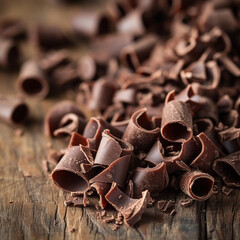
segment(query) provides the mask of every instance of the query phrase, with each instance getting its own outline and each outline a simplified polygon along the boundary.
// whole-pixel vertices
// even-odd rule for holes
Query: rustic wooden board
[[[235,191],[228,196],[221,194],[215,195],[204,203],[195,202],[192,206],[183,209],[177,201],[185,196],[180,193],[174,193],[162,194],[162,199],[171,199],[177,202],[177,214],[173,216],[162,213],[155,208],[148,208],[141,221],[133,228],[123,227],[116,231],[112,231],[112,225],[96,219],[96,210],[92,207],[84,209],[64,206],[65,194],[54,186],[48,176],[43,170],[42,162],[46,157],[48,151],[46,145],[50,140],[57,149],[67,145],[61,140],[54,140],[48,139],[43,135],[42,126],[44,114],[56,101],[53,97],[40,102],[33,100],[28,100],[31,112],[30,117],[24,128],[24,135],[20,137],[14,136],[16,128],[0,123],[0,233],[1,239],[68,239],[72,240],[77,239],[176,239],[240,239],[240,191]],[[15,0],[7,1],[0,1],[0,18],[7,16],[18,16],[32,23],[43,21],[48,21],[59,24],[59,20],[66,28],[69,19],[78,8],[74,6],[66,7],[54,7],[40,0],[36,1],[28,0],[23,1]],[[0,72],[0,93],[9,94],[16,94],[15,81],[18,73],[8,73]],[[85,47],[80,45],[77,51],[73,51],[74,56],[78,57],[85,52]],[[25,53],[26,57],[34,55],[34,51],[30,49]],[[71,228],[75,228],[76,232],[70,232]],[[83,4],[87,6],[89,1]]]

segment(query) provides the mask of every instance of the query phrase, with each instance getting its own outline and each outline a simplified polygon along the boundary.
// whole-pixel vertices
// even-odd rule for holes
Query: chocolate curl
[[[147,161],[155,165],[159,164],[164,162],[166,165],[168,174],[171,174],[179,170],[187,170],[185,166],[178,164],[180,162],[187,163],[189,162],[197,156],[198,156],[199,152],[199,148],[195,139],[189,139],[188,141],[181,143],[181,145],[178,143],[174,143],[174,144],[167,142],[163,139],[161,141],[157,140],[147,155],[145,159],[145,161]],[[168,149],[169,147],[173,148],[169,150]]]
[[[0,118],[1,120],[11,124],[19,124],[23,122],[26,118],[28,114],[28,106],[19,98],[1,95],[0,96]]]
[[[136,103],[136,89],[132,88],[128,88],[128,89],[119,90],[115,93],[113,101],[116,103],[121,102],[123,103],[134,104]]]
[[[110,183],[100,182],[96,182],[92,184],[91,183],[91,187],[95,189],[100,198],[99,203],[100,207],[103,209],[109,204],[107,200],[105,199],[105,195],[107,194],[111,187],[111,184]]]
[[[129,198],[128,196],[119,189],[116,183],[113,183],[111,188],[105,197],[108,202],[118,211],[123,215],[126,225],[130,227],[137,223],[140,219],[146,208],[150,198],[150,194],[149,194],[148,190],[144,191],[142,194],[142,198],[138,199]]]
[[[102,137],[102,133],[105,129],[109,129],[112,135],[116,136],[116,137],[120,138],[122,137],[122,133],[117,129],[112,126],[107,122],[101,118],[98,118],[92,117],[86,126],[84,130],[83,135],[84,137],[88,138],[88,143],[89,141],[90,148],[97,150],[99,146]]]
[[[6,69],[15,69],[19,66],[20,62],[20,54],[18,46],[11,40],[5,39],[0,39],[0,67]]]
[[[86,138],[80,134],[79,134],[76,132],[72,132],[72,133],[69,143],[68,148],[71,148],[73,146],[77,146],[81,145],[84,146],[89,147],[89,144]]]
[[[134,195],[134,197],[141,197],[141,193],[145,190],[148,190],[151,196],[154,196],[159,194],[162,190],[168,186],[169,180],[167,171],[165,163],[161,163],[152,168],[138,168],[135,170],[131,179],[133,183]]]
[[[67,33],[63,32],[60,28],[56,26],[43,25],[39,25],[31,28],[29,33],[30,35],[30,40],[34,46],[35,46],[41,50],[58,49],[67,46],[71,44],[71,41],[69,37],[69,33]]]
[[[102,132],[102,138],[96,155],[94,163],[99,165],[108,166],[121,156],[125,156],[126,155],[131,156],[133,149],[133,147],[129,143],[122,140],[112,135],[111,136],[110,130],[106,129]]]
[[[188,171],[181,176],[180,183],[180,189],[186,194],[195,200],[202,201],[207,200],[212,194],[213,189],[214,179],[210,174],[204,173],[200,171]]]
[[[213,130],[213,123],[210,119],[206,118],[201,118],[203,119],[198,119],[194,120],[193,128],[194,130],[194,135],[197,135],[203,132],[204,133],[208,136]]]
[[[17,81],[17,85],[20,91],[25,95],[29,97],[32,97],[42,99],[46,97],[48,95],[49,91],[49,84],[43,72],[40,68],[37,62],[33,60],[27,60],[22,66]]]
[[[84,11],[79,12],[79,14],[73,19],[72,24],[73,29],[76,33],[78,36],[91,39],[97,36],[97,35],[101,35],[109,32],[111,24],[110,20],[107,15],[101,12],[93,11],[88,11],[84,10]]]
[[[131,156],[130,155],[126,155],[126,156],[121,157],[112,162],[107,168],[97,175],[90,180],[90,183],[100,182],[103,183],[110,183],[114,182],[119,186],[122,188],[125,186],[125,182],[127,174]],[[94,165],[96,163],[95,161]]]
[[[82,193],[89,189],[89,182],[87,176],[83,173],[81,168],[80,166],[83,162],[83,164],[87,164],[89,163],[86,158],[81,148],[81,146],[74,146],[70,148],[69,148],[65,154],[52,172],[51,177],[54,183],[65,191],[70,192],[75,192]]]
[[[214,160],[220,157],[224,156],[224,155],[220,149],[204,134],[206,133],[201,133],[197,136],[200,141],[201,147],[201,151],[199,155],[191,162],[189,166],[193,168],[199,169],[205,172],[212,173],[212,164]]]
[[[24,38],[26,35],[26,29],[24,24],[21,20],[17,19],[13,19],[9,18],[10,19],[3,19],[0,23],[0,37],[2,38],[6,38],[10,39],[17,40]]]
[[[151,120],[148,118],[147,114],[147,110],[148,109],[144,108],[137,111],[133,114],[127,127],[123,135],[122,139],[127,142],[131,144],[134,148],[134,152],[136,153],[140,151],[147,152],[155,141],[159,134],[159,128],[157,128],[153,129]]]
[[[47,136],[53,136],[54,131],[59,128],[60,121],[61,121],[64,116],[70,113],[72,113],[78,116],[78,117],[85,118],[84,114],[82,112],[78,107],[77,105],[72,102],[67,100],[63,100],[54,105],[53,107],[49,109],[45,117],[44,123],[44,127],[45,133]]]
[[[240,187],[240,151],[236,152],[218,159],[214,161],[213,166],[213,170],[223,179],[224,183],[228,186],[236,187]]]
[[[111,17],[115,22],[119,20],[129,12],[132,8],[131,3],[127,0],[115,0],[107,5],[107,10],[109,14]]]
[[[117,30],[119,33],[132,35],[136,35],[136,36],[145,34],[146,28],[145,22],[146,22],[145,18],[146,18],[145,14],[141,11],[137,9],[137,10],[132,11],[119,21],[117,25]]]
[[[118,114],[120,113],[116,113],[113,117],[111,123],[111,125],[119,130],[123,133],[124,133],[129,123],[130,119],[125,119],[127,120],[122,119],[121,115]]]
[[[216,105],[210,98],[206,97],[202,97],[198,96],[197,98],[194,98],[194,100],[198,101],[201,106],[195,113],[194,118],[197,119],[208,118],[212,120],[215,124],[217,124],[219,120],[218,119],[218,111]]]
[[[162,118],[161,133],[163,137],[164,138],[169,141],[174,142],[183,142],[188,140],[192,137],[193,133],[192,126],[192,116],[187,104],[177,100],[173,100],[165,104],[164,108],[163,109]]]
[[[229,8],[218,9],[214,9],[212,3],[208,3],[210,4],[205,4],[202,10],[202,14],[200,16],[198,20],[199,28],[203,31],[208,31],[212,29],[214,27],[218,27],[224,31],[227,32],[233,32],[239,29],[239,25],[237,20],[234,16],[233,11]]]
[[[238,63],[238,65],[231,60],[227,55],[223,54],[216,53],[214,56],[214,58],[222,63],[225,68],[226,68],[228,72],[230,72],[233,76],[238,77],[240,76],[240,68]]]
[[[54,131],[53,135],[59,137],[67,135],[69,135],[71,136],[73,132],[77,132],[81,134],[83,133],[84,129],[87,124],[87,121],[83,118],[73,113],[68,113],[70,114],[66,114],[61,120],[59,124],[59,128]]]
[[[98,78],[106,74],[107,68],[107,66],[105,62],[103,63],[99,61],[95,61],[97,60],[93,58],[95,57],[88,56],[86,56],[81,58],[78,64],[78,74],[80,78],[84,81],[96,80]]]
[[[69,63],[70,61],[69,53],[65,50],[61,50],[57,51],[54,51],[49,53],[45,55],[41,58],[40,57],[39,64],[40,68],[44,71],[48,73],[51,72],[57,68],[61,66],[63,66]]]
[[[123,48],[120,54],[120,58],[122,63],[130,67],[130,68],[137,69],[143,62],[144,61],[148,59],[153,49],[156,44],[158,39],[156,36],[157,35],[148,35],[143,38]]]
[[[238,128],[233,127],[226,129],[219,132],[218,131],[219,138],[222,143],[229,154],[233,153],[239,150],[240,148],[240,129]]]
[[[112,100],[115,92],[116,91],[116,87],[115,83],[109,81],[104,79],[100,79],[95,83],[94,83],[92,91],[91,98],[89,102],[89,107],[91,110],[95,109],[102,110],[106,109],[108,106],[112,104]]]

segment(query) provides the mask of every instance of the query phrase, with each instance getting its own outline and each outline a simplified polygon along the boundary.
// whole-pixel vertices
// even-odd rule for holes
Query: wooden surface
[[[203,203],[196,202],[188,208],[181,207],[177,200],[186,197],[182,194],[177,193],[162,194],[162,199],[171,199],[176,201],[176,215],[172,216],[162,213],[155,208],[148,208],[141,221],[133,228],[123,227],[116,231],[111,231],[112,225],[96,219],[96,210],[92,207],[84,209],[64,206],[65,194],[52,185],[48,175],[43,171],[42,162],[46,157],[48,152],[46,144],[51,141],[54,147],[59,148],[66,146],[63,140],[55,140],[47,139],[43,134],[43,117],[47,109],[57,100],[53,97],[41,102],[27,99],[30,106],[31,114],[24,128],[24,135],[20,137],[15,136],[15,128],[1,123],[0,124],[0,238],[5,240],[26,239],[84,239],[88,240],[93,239],[185,239],[240,239],[240,191],[235,190],[228,196],[221,193],[213,196],[207,201]],[[48,21],[57,23],[61,22],[66,28],[69,19],[77,10],[77,6],[67,7],[54,7],[41,0],[37,1],[27,0],[23,1],[17,0],[6,1],[0,0],[0,18],[7,16],[19,16],[31,23],[43,21]],[[0,71],[0,93],[16,93],[15,86],[16,73],[5,73]],[[77,57],[84,52],[85,47],[80,45],[79,50],[74,52]],[[25,53],[25,57],[30,56],[30,50]],[[70,232],[71,228],[75,228],[75,232]],[[86,7],[89,0],[84,3]]]

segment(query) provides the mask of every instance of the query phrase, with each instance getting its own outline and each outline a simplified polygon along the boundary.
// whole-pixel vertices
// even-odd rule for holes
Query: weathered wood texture
[[[240,239],[240,191],[235,191],[228,196],[221,194],[215,195],[204,203],[195,202],[192,206],[183,209],[177,201],[185,196],[177,193],[162,194],[162,198],[176,200],[177,206],[177,213],[173,216],[162,213],[155,208],[149,208],[135,228],[129,228],[123,227],[116,231],[111,230],[112,225],[96,219],[96,210],[90,207],[85,209],[70,207],[66,208],[63,203],[66,195],[52,184],[47,174],[43,171],[42,160],[46,159],[47,153],[46,143],[53,140],[44,137],[42,129],[43,117],[46,110],[57,100],[51,97],[41,102],[33,100],[28,100],[31,112],[30,118],[24,128],[24,135],[20,137],[14,136],[15,129],[0,122],[0,238],[5,240],[26,239],[109,239],[183,239]],[[0,17],[9,16],[19,16],[31,22],[50,21],[67,25],[68,20],[79,7],[54,7],[41,0],[37,1],[27,0],[23,1],[15,0],[7,1],[0,1]],[[15,84],[17,73],[6,73],[0,72],[0,93],[16,93]],[[57,148],[65,147],[65,143],[60,140],[54,140],[52,145]],[[78,51],[74,51],[76,58],[84,52],[84,46],[80,46]],[[30,55],[32,51],[27,51],[26,56]],[[71,228],[75,228],[75,232],[70,232]]]

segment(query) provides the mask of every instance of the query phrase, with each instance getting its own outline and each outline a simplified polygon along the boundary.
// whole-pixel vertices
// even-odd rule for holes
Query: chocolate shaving
[[[27,118],[28,114],[28,107],[24,101],[20,98],[2,95],[0,95],[0,119],[5,122],[7,123],[14,124],[19,124],[21,123]]]
[[[147,152],[159,134],[159,128],[152,129],[152,123],[148,117],[146,111],[148,110],[145,108],[137,111],[133,114],[127,127],[123,135],[122,139],[125,141],[130,143],[134,148],[134,152],[138,152],[140,150],[146,152]]]
[[[210,175],[209,174],[198,171],[190,171],[185,173],[181,176],[180,183],[180,187],[182,191],[193,199],[199,201],[203,201],[207,199],[211,196],[213,188],[214,180],[214,178]]]
[[[180,203],[183,207],[188,207],[192,205],[194,201],[192,200],[194,199],[188,198],[186,199],[182,199],[179,201]]]
[[[192,136],[193,132],[192,131],[192,118],[191,113],[186,103],[181,102],[177,100],[173,100],[165,104],[164,108],[163,109],[162,118],[161,133],[164,138],[169,141],[176,142],[183,142],[189,140]]]
[[[82,112],[78,107],[78,106],[73,103],[73,102],[66,100],[59,102],[51,108],[49,109],[47,114],[45,118],[44,126],[45,130],[45,134],[49,136],[53,136],[54,131],[59,128],[59,125],[62,118],[66,115],[70,113],[76,114],[78,116],[82,118],[85,118],[84,114]]]
[[[133,187],[134,195],[132,195],[136,198],[141,197],[141,193],[145,190],[148,190],[152,197],[153,196],[158,195],[162,190],[168,186],[169,180],[167,171],[165,163],[161,163],[152,168],[138,168],[135,170],[131,179],[133,183]]]
[[[148,191],[147,190],[142,193],[142,198],[138,199],[134,199],[130,198],[121,191],[118,187],[116,183],[113,183],[111,188],[105,197],[108,202],[118,211],[122,214],[124,218],[124,222],[125,222],[127,226],[132,226],[139,221],[147,206],[147,204],[149,200],[150,195]]]
[[[224,183],[228,186],[236,187],[240,187],[240,163],[239,165],[240,159],[240,151],[236,152],[218,159],[214,161],[213,166],[213,170],[223,179]]]

